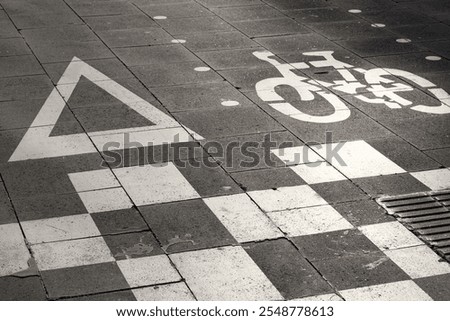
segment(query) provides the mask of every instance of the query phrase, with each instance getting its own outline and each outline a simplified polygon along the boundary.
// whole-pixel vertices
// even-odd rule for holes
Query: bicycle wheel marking
[[[309,57],[317,57],[322,59],[305,62],[289,63],[281,63],[276,59],[274,54],[268,51],[256,51],[252,54],[259,59],[269,63],[279,71],[281,76],[261,80],[254,86],[259,97],[277,111],[300,121],[318,123],[332,123],[347,120],[351,115],[350,109],[346,105],[336,94],[324,90],[324,88],[352,95],[364,102],[379,105],[384,105],[391,109],[400,109],[404,107],[408,107],[418,112],[433,114],[450,114],[449,94],[443,89],[438,87],[433,83],[424,78],[404,70],[385,68],[375,68],[366,70],[338,60],[333,56],[334,51],[303,52],[303,55]],[[296,90],[302,101],[312,101],[318,97],[322,98],[334,109],[330,115],[313,115],[304,113],[285,100],[275,89],[279,86],[289,86]],[[438,99],[441,105],[431,106],[417,104],[403,97],[400,93],[412,91],[416,88],[408,84],[397,82],[388,78],[393,76],[406,79],[418,86],[428,90],[430,94]],[[298,75],[292,71],[306,69],[311,68],[333,67],[343,79],[329,82],[311,79]],[[364,82],[359,81],[354,75],[356,73],[362,75]]]

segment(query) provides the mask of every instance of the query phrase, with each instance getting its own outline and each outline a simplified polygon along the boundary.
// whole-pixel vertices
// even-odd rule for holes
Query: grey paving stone
[[[24,198],[16,197],[13,198],[13,203],[18,217],[21,222],[25,221],[43,219],[81,214],[86,214],[87,211],[78,195],[79,194],[63,194],[64,195],[25,196]]]
[[[176,165],[180,171],[187,180],[199,194],[202,198],[215,196],[235,194],[243,192],[240,188],[222,168],[218,167],[211,167],[210,164],[216,163],[214,159],[208,158],[201,162],[200,165],[196,164],[187,164],[183,166]]]
[[[305,25],[309,25],[315,23],[319,23],[333,21],[337,22],[340,21],[353,21],[360,20],[359,17],[339,8],[331,7],[326,7],[324,8],[312,9],[294,10],[284,11],[285,14],[297,20],[301,23]]]
[[[192,3],[196,0],[133,0],[133,3],[138,6],[155,5],[173,4],[180,3]]]
[[[449,3],[447,1],[443,0],[430,0],[426,1],[416,1],[412,3],[413,4],[412,8],[416,11],[418,12],[434,18],[438,18],[442,16],[442,14],[447,14],[450,9]],[[411,4],[407,3],[403,5],[406,6],[411,7]]]
[[[342,22],[335,22],[317,23],[310,26],[313,30],[326,37],[331,40],[358,39],[362,38],[363,39],[374,37],[386,37],[393,36],[393,33],[389,32],[386,28],[376,28],[372,27],[370,23],[366,21],[346,21]]]
[[[266,3],[280,10],[304,9],[311,8],[316,8],[325,7],[328,5],[326,2],[311,0],[298,1],[294,0],[265,0]]]
[[[316,191],[318,194],[330,204],[334,204],[339,203],[358,200],[367,199],[368,197],[363,191],[350,181],[344,180],[346,181],[340,181],[323,183],[313,184],[310,185],[312,189]]]
[[[199,57],[215,70],[233,69],[242,68],[255,68],[264,66],[267,62],[262,61],[252,54],[254,53],[252,52],[264,50],[261,48],[253,48],[249,49],[242,49],[226,50],[205,52],[201,52],[197,54]]]
[[[44,72],[42,68],[39,63],[34,56],[30,55],[23,55],[25,56],[20,56],[0,57],[0,77],[26,76],[43,74]]]
[[[350,229],[310,235],[300,236],[293,238],[293,242],[297,246],[304,257],[311,261],[316,261],[341,257],[348,257],[368,254],[369,253],[380,253],[378,247],[374,244],[357,229]]]
[[[116,1],[112,0],[106,2],[102,1],[84,2],[80,2],[71,0],[67,2],[76,13],[82,17],[90,16],[109,15],[132,14],[140,11],[130,3],[122,1]]]
[[[212,9],[213,12],[227,21],[231,22],[240,21],[255,20],[270,19],[284,17],[282,13],[274,9],[267,5],[258,5],[254,6],[234,7],[216,8]]]
[[[23,40],[24,39],[16,38],[11,38],[9,39],[1,39],[0,42],[0,57],[5,56],[13,56],[31,54],[31,51]]]
[[[102,235],[106,235],[128,233],[148,230],[148,227],[141,215],[134,207],[129,209],[119,210],[113,211],[93,213],[91,216],[95,223],[101,234]]]
[[[198,0],[198,2],[205,6],[209,8],[220,7],[239,6],[243,6],[261,4],[261,0]]]
[[[450,140],[449,127],[450,115],[437,115],[435,116],[423,118],[424,117],[409,118],[397,119],[389,121],[384,121],[383,124],[395,133],[419,149],[422,150],[450,147]]]
[[[104,74],[113,80],[129,78],[136,78],[125,66],[121,61],[116,58],[108,58],[106,59],[100,59],[86,60],[85,63]],[[43,67],[55,85],[56,85],[68,66],[67,62],[63,62],[61,63],[51,63],[43,64]]]
[[[34,53],[41,63],[65,62],[69,62],[75,57],[76,57],[82,60],[95,59],[110,58],[114,57],[113,53],[100,41],[89,41],[87,42],[71,41],[69,42],[59,42],[51,45],[45,42],[40,44],[32,43],[30,45]]]
[[[177,35],[176,38],[186,40],[184,46],[191,50],[195,52],[204,51],[220,50],[249,48],[258,47],[259,45],[246,36],[239,32],[235,31],[228,32],[209,32]]]
[[[0,101],[15,100],[28,100],[33,99],[46,98],[50,94],[54,87],[52,83],[49,78],[45,75],[39,75],[35,76],[24,76],[18,77],[0,78]]]
[[[246,21],[234,22],[232,25],[245,34],[250,37],[266,36],[275,35],[282,35],[298,33],[308,33],[311,31],[294,20],[286,17],[282,18],[261,20]]]
[[[106,292],[117,290],[125,289],[129,288],[129,286],[115,262],[106,263],[53,270],[45,271],[41,272],[43,280],[49,296],[52,299]]]
[[[28,29],[43,28],[52,26],[69,25],[74,25],[72,24],[80,25],[84,23],[76,14],[71,11],[67,13],[56,13],[54,12],[50,13],[38,14],[30,12],[25,14],[23,13],[10,16],[15,25],[19,29]]]
[[[158,20],[158,23],[167,31],[172,34],[185,34],[203,32],[207,29],[209,32],[224,31],[232,31],[235,29],[223,20],[216,16],[203,16],[205,17],[191,18],[184,18],[174,19]]]
[[[423,152],[420,151],[410,144],[399,138],[396,137],[384,138],[366,141],[376,149],[389,159],[407,171],[419,171],[439,168],[441,165],[432,159]]]
[[[408,7],[392,8],[387,8],[383,10],[375,10],[367,12],[365,10],[358,15],[374,23],[380,23],[384,24],[390,28],[399,26],[421,24],[428,24],[436,22],[436,20],[426,16],[421,12],[415,12],[414,9],[415,5],[408,5]]]
[[[12,277],[0,277],[0,301],[39,301],[46,300],[45,290],[41,282],[39,277],[35,276],[31,277],[24,278]]]
[[[28,44],[44,45],[44,42],[48,47],[52,48],[52,43],[56,43],[72,41],[77,41],[81,42],[94,41],[98,40],[98,38],[94,33],[88,26],[84,25],[62,25],[57,28],[51,28],[53,27],[46,28],[30,29],[22,30],[21,33]]]
[[[312,262],[313,264],[324,277],[335,287],[340,290],[355,288],[373,285],[400,281],[409,279],[406,273],[402,271],[399,267],[381,252],[376,252],[362,255],[341,257]]]
[[[197,17],[213,15],[213,13],[206,8],[194,2],[189,3],[178,3],[157,5],[157,4],[144,5],[140,5],[139,8],[144,12],[150,16],[164,16],[169,19],[176,18],[180,18]]]
[[[121,104],[122,102],[100,87],[96,84],[85,78],[82,78],[77,84],[71,96],[66,100],[71,109],[99,106],[108,106],[116,104]],[[121,79],[116,79],[117,83],[142,98],[152,103],[155,107],[159,107],[153,95],[135,78],[119,78]]]
[[[268,116],[257,107],[243,107],[238,106],[219,110],[207,110],[209,111],[198,110],[176,113],[175,118],[181,123],[205,138],[209,139],[217,137],[232,136],[247,134],[276,131],[282,130],[282,127],[275,121]],[[252,123],[248,123],[248,119],[252,119]]]
[[[381,9],[394,7],[396,5],[393,1],[389,0],[328,0],[327,2],[329,6],[337,6],[341,8],[346,10],[351,9],[359,9],[364,11],[370,11],[381,10]]]
[[[158,27],[158,24],[154,22],[151,18],[146,15],[142,13],[139,13],[131,15],[122,15],[104,16],[88,17],[84,18],[85,21],[95,32],[103,30],[119,30],[123,29],[144,28],[149,28]]]
[[[340,48],[336,44],[321,36],[313,33],[307,34],[299,34],[283,36],[277,36],[257,38],[253,39],[271,52],[276,54],[280,53],[299,52],[304,52],[320,50],[331,50]]]
[[[367,57],[384,55],[393,54],[398,54],[414,52],[423,51],[419,46],[412,42],[406,43],[400,43],[396,41],[399,37],[392,37],[388,38],[374,38],[339,41],[336,43],[362,57]]]
[[[223,109],[228,107],[222,105],[223,102],[231,101],[238,102],[240,106],[246,106],[253,105],[252,102],[226,81],[218,83],[208,83],[187,85],[172,87],[167,87],[153,88],[152,91],[165,108],[172,112],[199,109]]]
[[[233,244],[237,243],[228,231],[206,205],[201,199],[157,205],[147,206],[139,208],[150,227],[160,242],[165,252],[172,253],[209,248]]]
[[[163,254],[163,251],[155,238],[151,232],[145,232],[132,233],[113,235],[102,236],[116,261],[159,255]]]
[[[128,66],[133,66],[155,64],[164,64],[177,62],[198,61],[198,58],[181,45],[177,44],[172,44],[170,45],[162,45],[147,47],[118,48],[114,49],[115,54]]]
[[[67,135],[76,134],[80,134],[84,133],[84,130],[79,121],[74,118],[75,119],[73,119],[69,121],[58,121],[55,125],[51,131],[50,136],[50,137]],[[66,108],[67,109],[63,110],[64,117],[73,117],[72,113]]]
[[[99,36],[110,48],[123,47],[144,46],[148,45],[163,44],[170,44],[173,39],[174,38],[162,29],[158,28],[140,28],[138,29],[130,29],[110,30],[98,31]]]
[[[420,182],[407,172],[403,174],[399,174],[380,176],[375,177],[359,178],[353,180],[353,182],[365,191],[365,192],[374,197],[384,195],[396,195],[414,193],[418,192],[429,191],[430,189],[426,186]]]
[[[11,203],[8,195],[5,189],[3,184],[0,184],[0,225],[4,224],[17,223],[17,220],[15,216],[15,213],[11,205]]]
[[[289,168],[272,168],[268,169],[262,169],[231,173],[231,175],[235,181],[239,184],[244,191],[251,191],[260,190],[275,189],[280,187],[291,186],[297,186],[306,184],[298,175]]]
[[[241,91],[245,92],[249,91],[254,92],[256,83],[266,78],[279,77],[280,75],[277,69],[268,67],[264,67],[260,68],[243,69],[239,69],[231,70],[233,69],[223,70],[219,71],[220,74],[237,89]]]
[[[5,21],[0,21],[0,38],[20,38],[21,35],[20,34],[12,23],[12,22],[8,20],[3,20]]]
[[[371,200],[358,200],[360,201],[355,201],[337,204],[333,205],[334,209],[338,211],[344,218],[356,227],[361,226],[386,222],[395,220],[396,219],[389,215],[388,216],[384,209],[379,206],[375,201]]]
[[[84,154],[61,158],[50,158],[46,159],[7,163],[1,167],[1,172],[7,189],[13,201],[17,198],[21,198],[33,196],[59,194],[75,193],[75,190],[67,174],[77,172],[101,169],[101,159],[97,153],[93,154]],[[10,154],[4,155],[9,158]]]
[[[449,39],[450,30],[450,26],[440,23],[435,24],[426,24],[420,25],[404,26],[393,28],[391,28],[392,31],[400,35],[404,38],[407,38],[417,42],[429,40]]]
[[[271,168],[285,166],[285,164],[270,152],[270,149],[282,148],[296,146],[302,146],[302,144],[297,138],[287,131],[282,131],[278,132],[262,133],[228,137],[217,139],[206,140],[201,142],[207,152],[211,154],[216,160],[220,162],[223,168],[228,172],[253,170],[259,168]]]
[[[385,68],[395,68],[408,71],[416,74],[421,75],[425,73],[438,72],[444,72],[450,70],[450,61],[445,59],[437,61],[432,61],[425,59],[428,56],[435,56],[436,54],[429,52],[423,52],[419,53],[414,53],[398,55],[393,55],[383,56],[368,58],[369,61],[378,66]]]
[[[22,12],[36,13],[47,13],[52,12],[65,13],[70,12],[70,8],[63,2],[52,0],[3,0],[2,5],[7,12],[12,15],[18,14]]]
[[[317,295],[332,292],[332,289],[316,270],[303,258],[295,247],[287,239],[280,239],[276,240],[266,241],[259,243],[253,243],[243,246],[245,250],[283,296],[286,300],[307,296]]]
[[[434,52],[439,56],[444,57],[448,59],[450,59],[450,40],[443,40],[445,41],[440,41],[422,42],[418,45]]]
[[[450,148],[444,148],[442,149],[437,149],[424,151],[424,153],[431,157],[442,165],[446,167],[450,167]]]
[[[450,274],[439,275],[424,278],[416,279],[413,281],[422,288],[433,300],[440,301],[446,301],[450,300],[450,289],[445,286],[441,286],[444,284],[448,284],[450,281]]]
[[[376,122],[360,112],[352,108],[350,117],[342,122],[323,124],[318,123],[304,122],[285,116],[277,117],[277,120],[290,131],[304,141],[311,143],[325,143],[326,139],[326,132],[332,132],[332,142],[344,141],[365,140],[376,138],[389,137],[394,136],[391,132]]]
[[[222,82],[224,79],[213,70],[201,71],[196,71],[195,68],[200,67],[207,67],[202,61],[191,61],[189,62],[181,62],[173,63],[155,64],[131,67],[131,69],[136,76],[148,87],[155,87],[170,86],[188,84],[218,82]]]

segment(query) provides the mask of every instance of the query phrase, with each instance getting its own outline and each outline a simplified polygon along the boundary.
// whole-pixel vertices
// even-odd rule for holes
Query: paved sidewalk
[[[429,232],[439,234],[444,246],[436,251],[377,203],[378,198],[450,189],[450,2],[441,0],[0,0],[0,300],[450,300],[450,207],[445,195],[439,210],[430,210],[428,203],[416,204]]]

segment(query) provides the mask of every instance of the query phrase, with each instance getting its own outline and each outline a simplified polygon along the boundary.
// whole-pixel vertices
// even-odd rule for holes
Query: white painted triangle
[[[46,101],[9,160],[9,162],[36,159],[92,153],[98,150],[104,150],[106,142],[122,142],[124,134],[129,134],[129,140],[138,142],[145,146],[150,144],[154,146],[167,143],[192,141],[192,136],[199,141],[204,138],[183,126],[175,120],[161,111],[151,104],[138,96],[81,60],[74,57]],[[122,129],[56,136],[49,136],[80,79],[83,76],[156,125]],[[123,149],[128,147],[121,145],[118,149]]]

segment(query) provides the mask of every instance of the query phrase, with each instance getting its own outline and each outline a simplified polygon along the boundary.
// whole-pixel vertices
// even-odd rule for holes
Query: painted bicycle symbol
[[[384,68],[362,69],[338,60],[333,57],[334,51],[326,51],[304,52],[304,56],[316,56],[324,59],[315,61],[292,63],[281,63],[275,59],[275,55],[268,51],[257,51],[252,54],[259,59],[267,62],[274,66],[280,73],[282,77],[267,78],[258,82],[255,87],[259,97],[277,111],[301,121],[319,123],[330,123],[342,121],[350,117],[351,111],[338,96],[325,88],[351,95],[365,102],[375,104],[383,104],[392,109],[407,107],[419,112],[434,114],[450,114],[450,106],[442,100],[450,98],[447,92],[426,79],[409,72],[400,69]],[[283,85],[290,86],[296,90],[302,101],[312,101],[318,95],[325,99],[334,109],[332,114],[321,116],[304,113],[295,107],[276,92],[276,87]],[[394,76],[403,78],[427,90],[440,101],[440,105],[431,106],[416,104],[402,97],[399,93],[407,91],[413,91],[415,87],[389,79],[387,76]],[[343,79],[330,82],[315,80],[297,75],[293,70],[310,69],[310,65],[317,68],[324,67],[334,67]],[[366,84],[361,83],[351,72],[356,72],[362,74]],[[365,89],[365,93],[361,93],[361,89]]]

